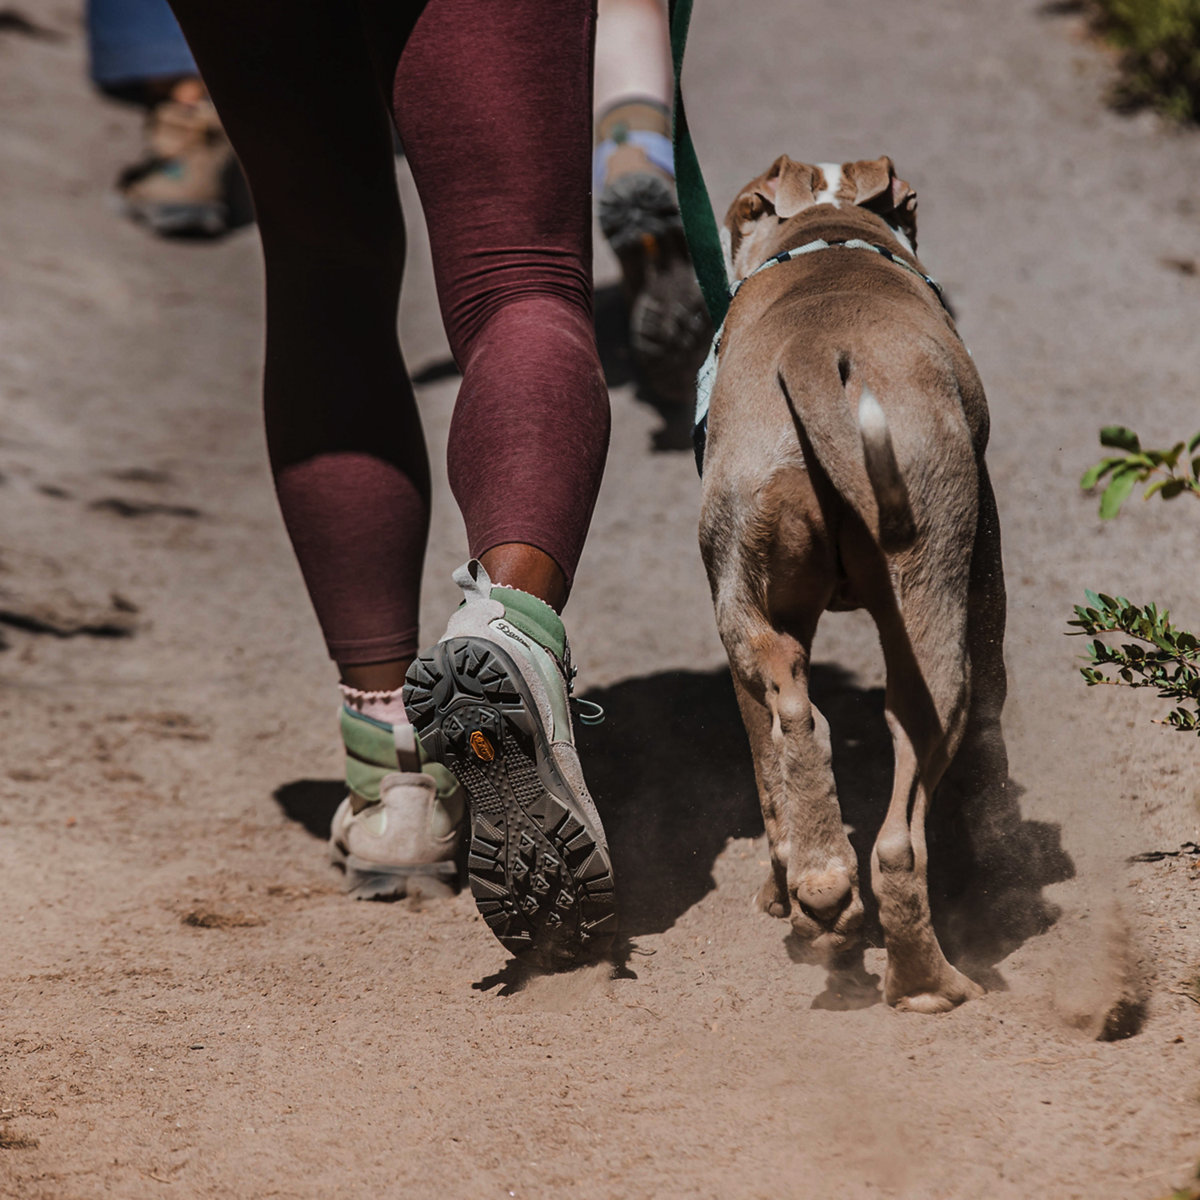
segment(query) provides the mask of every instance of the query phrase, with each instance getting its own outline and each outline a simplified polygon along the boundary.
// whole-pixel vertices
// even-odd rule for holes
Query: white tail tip
[[[865,386],[862,389],[858,409],[858,424],[863,435],[872,440],[878,440],[888,436],[888,428],[885,415],[878,401],[870,389]]]

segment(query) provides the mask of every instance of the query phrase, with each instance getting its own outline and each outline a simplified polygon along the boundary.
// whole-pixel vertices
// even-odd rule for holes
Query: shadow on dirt
[[[586,694],[607,709],[605,725],[579,730],[580,751],[608,830],[619,889],[623,934],[629,938],[665,930],[714,887],[711,868],[729,838],[762,835],[748,747],[727,669],[707,673],[676,671],[627,681]],[[1005,986],[994,966],[1028,938],[1046,932],[1058,917],[1058,909],[1041,895],[1046,886],[1073,877],[1074,866],[1062,848],[1058,825],[1022,820],[1018,804],[1023,789],[1011,780],[995,796],[963,806],[935,806],[930,831],[934,919],[948,955],[988,988]],[[869,853],[891,789],[892,747],[884,719],[882,688],[863,689],[838,667],[819,664],[812,669],[812,697],[831,724],[834,768],[843,812],[859,862],[861,880],[869,881]],[[867,941],[883,944],[877,914],[867,887]],[[864,981],[852,971],[837,989],[856,993],[850,1006],[861,1006]]]
[[[607,688],[589,690],[584,698],[603,705],[607,717],[601,726],[578,728],[577,739],[591,792],[596,798],[609,838],[618,890],[622,933],[629,937],[664,931],[713,888],[712,865],[730,837],[757,837],[763,830],[748,747],[728,671],[700,672],[679,670],[626,680]]]
[[[748,745],[727,669],[706,672],[678,670],[628,680],[584,695],[607,710],[602,726],[577,726],[579,749],[610,840],[618,891],[623,941],[663,931],[714,888],[713,865],[729,839],[763,834]],[[961,806],[935,805],[929,833],[934,921],[948,956],[990,990],[1005,987],[995,965],[1029,938],[1048,931],[1059,910],[1042,896],[1044,887],[1073,877],[1074,866],[1062,848],[1059,825],[1022,820],[1018,803],[1024,789],[1011,780],[995,796]],[[811,678],[812,699],[830,722],[838,792],[863,881],[869,880],[869,852],[891,789],[892,749],[884,718],[882,689],[857,687],[852,676],[832,665],[816,664]],[[337,780],[298,780],[282,785],[273,795],[286,816],[323,840],[346,785]],[[819,1007],[857,1007],[871,1002],[860,970],[848,968],[819,999]],[[869,887],[864,887],[866,941],[880,946],[882,937]]]
[[[330,836],[330,826],[334,813],[346,794],[346,783],[342,780],[326,780],[304,779],[282,785],[273,793],[273,797],[287,818],[301,825],[309,834],[326,841]]]
[[[931,904],[935,927],[948,957],[991,991],[1006,987],[995,966],[1025,941],[1048,931],[1061,911],[1041,894],[1045,887],[1074,877],[1074,864],[1062,847],[1059,825],[1022,819],[1018,802],[1025,789],[1011,778],[988,795],[972,796],[959,805],[941,791],[932,808],[928,829]],[[871,846],[886,807],[892,784],[892,745],[884,719],[884,689],[855,687],[849,675],[832,666],[817,666],[813,673],[812,698],[831,724],[834,771],[844,819],[850,827],[862,882],[869,883]],[[866,938],[872,945],[884,944],[870,887],[865,885]]]

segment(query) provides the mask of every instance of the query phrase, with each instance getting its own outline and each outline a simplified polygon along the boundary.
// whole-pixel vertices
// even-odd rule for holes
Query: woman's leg
[[[394,86],[394,115],[425,208],[444,322],[464,377],[450,432],[449,479],[464,516],[472,555],[482,558],[494,578],[561,607],[575,572],[602,475],[609,428],[608,400],[592,326],[590,224],[591,87],[593,8],[589,0],[512,0],[498,7],[471,0],[429,0],[401,55]]]
[[[596,351],[591,313],[589,176],[593,7],[588,0],[429,1],[401,56],[395,80],[396,119],[426,212],[442,311],[463,379],[451,429],[448,470],[476,561],[455,572],[464,597],[438,644],[420,656],[410,671],[403,698],[424,752],[451,769],[468,795],[469,881],[481,914],[508,951],[545,966],[559,966],[607,945],[615,929],[614,884],[602,823],[583,781],[568,704],[572,672],[565,632],[554,610],[564,600],[579,557],[600,481],[608,434],[608,398]]]
[[[600,225],[621,266],[629,314],[631,351],[641,381],[658,400],[688,409],[693,401],[696,374],[711,343],[712,327],[692,269],[675,194],[674,163],[671,139],[671,109],[674,87],[666,0],[600,0],[596,47],[596,142],[594,176]]]
[[[240,0],[175,0],[174,7],[247,175],[258,215],[266,268],[267,326],[264,393],[268,444],[281,509],[324,635],[346,682],[368,690],[397,688],[418,645],[417,611],[428,520],[429,471],[418,414],[396,337],[396,315],[404,249],[404,230],[395,187],[393,149],[376,56],[397,56],[413,4],[392,5],[390,24],[367,41],[357,7],[337,0],[317,0],[298,5],[245,3]]]

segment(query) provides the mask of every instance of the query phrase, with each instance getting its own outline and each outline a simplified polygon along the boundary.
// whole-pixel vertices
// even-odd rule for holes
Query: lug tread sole
[[[450,769],[468,793],[471,831],[467,862],[468,882],[480,913],[509,954],[543,967],[563,967],[606,948],[616,929],[614,882],[607,853],[570,807],[571,791],[555,767],[541,723],[517,671],[503,651],[484,640],[467,637],[440,643],[413,662],[404,691],[404,702],[426,755]]]

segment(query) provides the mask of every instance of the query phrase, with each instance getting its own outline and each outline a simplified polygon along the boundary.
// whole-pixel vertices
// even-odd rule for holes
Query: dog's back
[[[988,419],[982,386],[938,293],[915,259],[914,195],[886,159],[844,165],[840,175],[858,201],[841,207],[815,199],[829,190],[822,169],[782,158],[735,201],[727,218],[731,260],[744,278],[725,325],[709,412],[700,537],[720,629],[750,740],[772,860],[772,875],[759,897],[764,910],[791,918],[794,931],[821,953],[838,953],[853,943],[863,914],[855,856],[841,824],[826,724],[807,693],[812,640],[824,610],[865,606],[878,627],[887,669],[886,711],[896,753],[893,791],[872,855],[872,879],[890,956],[885,992],[891,1004],[939,1012],[979,993],[979,988],[945,961],[929,921],[924,820],[934,789],[960,748],[998,744],[1004,689],[1002,650],[1004,595],[994,508],[983,459]],[[1003,771],[1003,750],[990,761]]]

